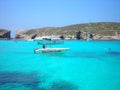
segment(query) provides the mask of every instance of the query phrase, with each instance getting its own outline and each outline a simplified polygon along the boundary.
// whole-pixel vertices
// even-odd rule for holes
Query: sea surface
[[[0,43],[0,90],[120,90],[120,41],[87,41],[71,40],[65,41],[61,44],[49,45],[46,47],[57,47],[70,48],[69,50],[63,53],[34,53],[34,49],[36,48],[43,47],[40,45],[38,45],[36,41],[19,41],[5,40],[1,40]]]

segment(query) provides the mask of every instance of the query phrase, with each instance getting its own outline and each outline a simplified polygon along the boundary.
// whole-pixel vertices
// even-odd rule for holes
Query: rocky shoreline
[[[82,40],[86,40],[88,38],[88,34],[92,34],[92,38],[95,40],[120,40],[120,23],[110,23],[112,22],[107,23],[103,22],[105,23],[100,22],[102,23],[96,23],[80,24],[73,25],[61,27],[48,27],[35,29],[27,30],[19,30],[17,31],[14,39],[20,39],[24,40],[33,39],[39,39],[43,37],[44,36],[50,36],[59,37],[66,40],[75,40],[77,39]],[[4,29],[0,29],[0,39],[11,39],[11,36],[10,35],[11,31],[9,30]]]
[[[43,37],[51,37],[49,36],[39,36],[35,35],[29,36],[27,36],[23,34],[16,34],[18,35],[14,38],[11,38],[10,35],[10,31],[7,32],[3,34],[0,34],[0,40],[9,40],[13,39],[20,40],[27,40],[34,39],[32,40],[36,39],[37,39],[37,40],[42,38]],[[93,40],[120,40],[120,35],[110,36],[103,36],[97,35],[93,35]],[[73,36],[67,35],[69,36],[63,36],[64,38],[64,40],[79,40],[75,37],[77,36]],[[87,40],[87,35],[84,36],[79,39],[80,40]],[[61,39],[61,36],[59,35],[52,35],[52,37],[60,37]],[[32,38],[33,37],[35,37],[36,38]],[[37,36],[38,37],[36,37],[35,36]]]
[[[12,31],[4,29],[0,29],[0,39],[11,39],[11,34],[10,36],[11,32]]]

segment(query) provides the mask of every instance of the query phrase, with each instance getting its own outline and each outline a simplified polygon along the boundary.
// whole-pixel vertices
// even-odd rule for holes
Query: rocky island
[[[4,29],[0,29],[0,39],[10,39],[12,37],[10,35],[11,31]]]

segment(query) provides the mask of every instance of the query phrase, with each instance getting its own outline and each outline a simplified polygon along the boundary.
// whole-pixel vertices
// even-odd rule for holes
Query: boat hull
[[[54,44],[59,44],[64,43],[63,40],[39,40],[38,43],[38,45],[43,45],[43,44],[47,45]]]
[[[54,52],[52,53],[57,52],[63,52],[67,50],[69,50],[69,48],[44,48],[46,49],[43,48],[41,49],[35,49],[34,52],[37,53],[50,53]]]

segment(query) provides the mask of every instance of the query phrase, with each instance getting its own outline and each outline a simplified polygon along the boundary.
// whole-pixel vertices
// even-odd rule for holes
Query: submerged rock
[[[57,81],[52,83],[51,88],[47,90],[79,90],[78,86],[77,86],[70,82],[62,80],[63,81],[58,81],[57,83]]]
[[[9,85],[16,84],[25,85],[23,86],[28,87],[32,89],[33,90],[43,90],[41,89],[37,86],[40,86],[38,85],[44,82],[41,78],[41,80],[39,79],[38,78],[36,73],[24,74],[25,73],[11,72],[3,72],[1,73],[0,74],[0,85],[4,85],[9,84]]]
[[[111,52],[107,52],[107,54],[112,55],[120,55],[120,52],[110,51]]]

